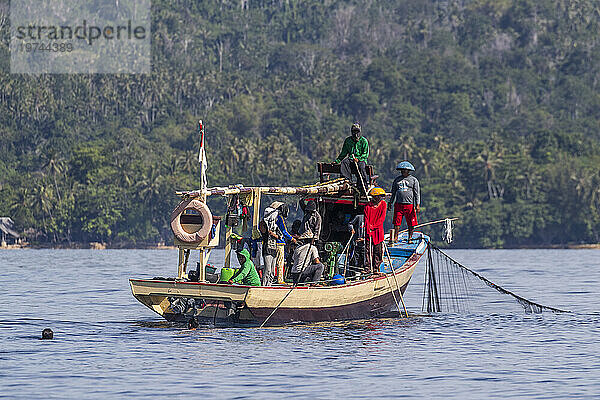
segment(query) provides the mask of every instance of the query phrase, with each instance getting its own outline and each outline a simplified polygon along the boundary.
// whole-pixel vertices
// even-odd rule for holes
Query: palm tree
[[[64,171],[65,163],[64,159],[54,150],[50,150],[46,155],[46,161],[42,167],[42,171],[52,174],[55,189],[58,197],[59,203],[61,203],[61,197],[57,182],[56,175],[62,175]]]
[[[419,164],[426,178],[430,176],[430,168],[432,164],[433,152],[427,149],[420,149],[415,154],[416,159],[418,166]]]
[[[23,221],[28,210],[30,211],[32,209],[31,205],[32,201],[32,196],[30,191],[28,187],[22,187],[17,191],[17,196],[14,202],[10,205],[10,209],[12,216],[14,216],[16,221]]]
[[[496,183],[496,168],[502,161],[503,152],[498,142],[492,137],[492,140],[487,149],[478,155],[476,159],[477,160],[482,163],[484,175],[486,181],[489,199],[503,198],[504,189],[501,184]]]
[[[190,174],[194,172],[198,166],[198,154],[193,150],[186,150],[179,158],[179,165],[182,170],[187,173]]]
[[[149,206],[151,220],[154,221],[154,217],[156,206],[162,192],[162,185],[164,181],[164,177],[160,173],[157,168],[152,168],[149,174],[145,174],[143,179],[136,185],[136,195],[145,205]]]
[[[409,160],[410,156],[411,158],[414,150],[416,146],[416,144],[413,136],[406,136],[401,137],[400,140],[400,144],[399,148],[404,160]]]
[[[47,215],[50,219],[54,224],[54,219],[52,213],[53,204],[52,200],[53,196],[52,190],[50,189],[42,183],[37,183],[32,194],[30,206],[35,210],[41,212],[42,224],[44,235],[48,235]],[[56,236],[54,236],[54,240],[56,240]]]

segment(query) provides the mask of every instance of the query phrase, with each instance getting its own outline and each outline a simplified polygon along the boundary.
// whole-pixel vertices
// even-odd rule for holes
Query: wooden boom
[[[263,194],[274,195],[299,195],[322,194],[331,194],[350,189],[351,185],[345,178],[310,186],[296,187],[278,187],[274,186],[254,187],[245,187],[242,185],[238,185],[226,187],[222,187],[208,188],[204,190],[184,191],[176,192],[177,195],[186,198],[194,198],[202,196],[220,195],[223,196],[244,193],[251,193],[255,190]]]

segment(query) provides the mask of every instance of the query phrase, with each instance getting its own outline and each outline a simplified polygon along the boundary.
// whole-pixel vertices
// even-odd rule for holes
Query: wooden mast
[[[260,210],[261,192],[256,187],[253,191],[253,205],[252,228],[252,237],[254,240],[254,235],[260,230],[258,226],[260,221]]]

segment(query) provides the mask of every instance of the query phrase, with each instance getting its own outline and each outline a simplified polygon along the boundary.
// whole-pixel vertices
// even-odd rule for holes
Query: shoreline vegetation
[[[150,250],[177,250],[176,246],[157,243],[138,244],[138,245],[120,243],[113,245],[95,242],[89,243],[74,243],[61,245],[43,244],[30,244],[28,243],[3,246],[0,250],[36,249],[49,249],[58,250],[63,249],[67,250],[78,249],[109,250],[133,250],[137,249]],[[540,249],[600,249],[600,243],[593,243],[589,244],[572,244],[544,246],[523,246],[496,248],[469,248],[453,247],[452,250],[489,250]],[[223,249],[223,247],[219,247],[216,249]]]
[[[597,1],[516,0],[418,1],[411,0],[251,1],[152,1],[152,74],[10,74],[10,26],[3,25],[4,41],[0,41],[0,88],[0,217],[10,217],[24,240],[50,247],[68,243],[110,243],[112,247],[126,247],[133,243],[170,243],[169,215],[178,202],[174,191],[199,188],[197,120],[205,121],[209,186],[298,186],[317,182],[316,161],[334,161],[353,122],[359,121],[370,146],[369,162],[379,176],[378,184],[389,191],[398,161],[410,160],[422,187],[421,221],[458,217],[452,248],[566,247],[570,243],[600,243],[600,24]],[[223,198],[207,200],[214,215],[225,215]],[[291,206],[290,221],[302,214]]]
[[[178,249],[177,247],[172,245],[167,245],[160,243],[145,243],[141,244],[123,243],[110,244],[98,242],[83,242],[79,243],[64,244],[40,243],[33,243],[13,244],[5,246],[0,246],[0,250],[23,249],[49,249],[58,250],[63,249],[67,250],[80,249],[104,250],[111,249],[124,249],[122,250],[131,249],[166,250]]]

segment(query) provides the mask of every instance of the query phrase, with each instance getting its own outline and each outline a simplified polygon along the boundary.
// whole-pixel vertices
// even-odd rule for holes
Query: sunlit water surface
[[[407,319],[386,319],[298,325],[260,329],[207,327],[192,331],[170,325],[131,297],[128,277],[172,276],[176,270],[177,252],[170,250],[0,250],[0,278],[3,303],[0,312],[0,398],[191,398],[394,398],[592,398],[600,396],[600,306],[600,250],[456,250],[447,252],[455,259],[509,289],[541,303],[574,311],[567,314],[526,314],[518,308],[489,312],[481,308],[462,313],[427,316],[420,313],[425,262],[421,262],[405,296],[409,312],[421,314]],[[43,327],[53,328],[56,337],[51,341],[38,340]]]

